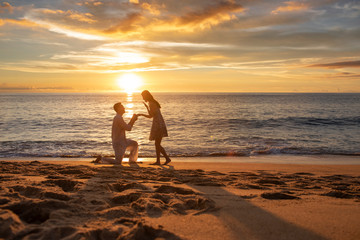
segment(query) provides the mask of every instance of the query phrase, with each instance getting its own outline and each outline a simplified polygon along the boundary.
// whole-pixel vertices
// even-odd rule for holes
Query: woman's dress
[[[150,135],[149,140],[153,140],[162,138],[163,137],[168,137],[168,134],[165,122],[161,113],[159,106],[154,102],[149,102],[150,114],[152,115],[153,119]]]

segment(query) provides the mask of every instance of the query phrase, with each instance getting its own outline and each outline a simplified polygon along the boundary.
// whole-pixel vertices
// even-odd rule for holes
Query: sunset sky
[[[0,92],[83,92],[116,91],[122,87],[118,83],[123,75],[131,73],[142,79],[143,85],[138,88],[152,91],[211,92],[360,92],[360,1],[350,0],[337,1],[327,0],[298,1],[256,0],[135,0],[102,1],[59,0],[9,0],[0,2]]]

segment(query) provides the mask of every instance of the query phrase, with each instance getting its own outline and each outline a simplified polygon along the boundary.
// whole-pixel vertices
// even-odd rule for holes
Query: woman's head
[[[150,92],[148,90],[144,90],[141,94],[144,100],[145,101],[149,102],[150,101],[154,101],[154,99]]]
[[[149,102],[154,102],[158,105],[159,109],[161,107],[159,103],[155,100],[151,93],[147,90],[144,90],[141,94],[144,100],[144,101]]]

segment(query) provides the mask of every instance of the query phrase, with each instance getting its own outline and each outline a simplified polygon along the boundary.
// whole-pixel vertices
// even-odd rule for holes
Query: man
[[[115,154],[115,159],[107,158],[103,158],[100,156],[93,162],[98,163],[104,163],[121,164],[126,150],[130,150],[129,162],[136,162],[138,157],[138,143],[135,141],[130,139],[126,139],[125,131],[131,131],[134,124],[138,117],[135,113],[132,118],[127,125],[122,117],[125,112],[124,106],[119,102],[114,105],[114,109],[117,114],[113,119],[112,130],[112,144]]]

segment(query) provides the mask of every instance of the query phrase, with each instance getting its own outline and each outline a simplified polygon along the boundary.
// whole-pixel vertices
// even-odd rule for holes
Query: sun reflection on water
[[[134,108],[133,97],[132,93],[127,93],[126,103],[124,104],[125,108],[125,116],[123,117],[127,118],[131,118],[133,116],[134,112]]]

